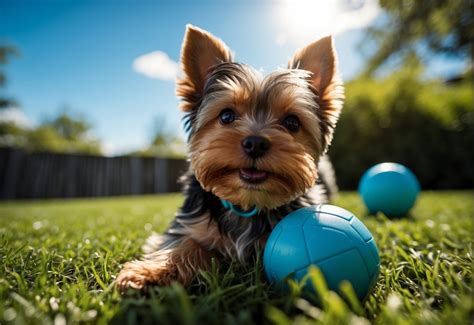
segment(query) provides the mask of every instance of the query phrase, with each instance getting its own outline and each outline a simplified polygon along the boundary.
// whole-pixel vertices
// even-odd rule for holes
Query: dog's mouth
[[[252,167],[253,168],[243,168],[239,170],[239,175],[242,180],[248,183],[254,184],[258,184],[264,182],[268,177],[268,172],[260,170],[257,169]]]

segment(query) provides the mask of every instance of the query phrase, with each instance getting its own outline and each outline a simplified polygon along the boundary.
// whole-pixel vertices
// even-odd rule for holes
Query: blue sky
[[[70,106],[73,112],[85,115],[94,125],[93,133],[102,140],[106,153],[113,154],[143,147],[150,141],[154,122],[157,117],[164,119],[168,129],[182,135],[178,101],[174,96],[173,66],[179,59],[179,53],[186,23],[191,23],[207,30],[224,40],[235,53],[237,61],[244,62],[267,72],[284,65],[296,49],[328,33],[334,33],[340,62],[340,69],[345,80],[352,79],[363,66],[364,58],[357,48],[363,36],[361,29],[381,18],[381,12],[374,0],[346,1],[310,1],[300,0],[271,2],[267,1],[153,1],[0,1],[0,39],[18,47],[22,55],[7,66],[8,85],[7,93],[17,99],[26,118],[33,123],[38,123],[46,117],[54,115],[63,106]],[[152,69],[141,73],[132,65],[137,58],[156,51],[169,58],[168,62],[156,61],[156,55],[145,57],[141,70]],[[440,73],[454,69],[460,64],[443,62],[437,66]],[[169,73],[162,74],[165,67]]]

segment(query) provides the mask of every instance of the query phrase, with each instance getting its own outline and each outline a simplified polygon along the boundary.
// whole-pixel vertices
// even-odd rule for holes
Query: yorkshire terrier
[[[217,262],[236,260],[243,264],[254,261],[255,254],[262,251],[269,234],[276,224],[290,212],[305,206],[327,202],[336,189],[334,176],[329,160],[324,155],[332,139],[335,126],[343,104],[343,86],[337,70],[337,60],[332,37],[325,37],[297,51],[285,69],[280,69],[265,76],[250,66],[234,62],[229,48],[219,39],[203,30],[188,24],[181,51],[182,78],[177,81],[177,95],[182,98],[181,108],[185,113],[185,127],[189,133],[188,141],[190,168],[183,178],[185,202],[164,235],[153,235],[144,246],[145,255],[142,259],[126,263],[117,278],[116,283],[122,292],[129,288],[144,289],[151,285],[168,285],[175,280],[187,286],[200,270],[210,270],[212,258]]]

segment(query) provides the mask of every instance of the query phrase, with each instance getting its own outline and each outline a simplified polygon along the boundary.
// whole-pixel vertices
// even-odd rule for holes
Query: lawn
[[[138,256],[140,247],[149,234],[163,231],[182,200],[181,195],[170,195],[123,198],[61,201],[9,202],[0,204],[0,323],[52,323],[59,324],[84,322],[91,323],[138,323],[143,324],[156,322],[193,324],[252,323],[307,323],[311,322],[364,324],[373,322],[384,324],[430,323],[472,324],[474,315],[472,268],[472,253],[474,207],[473,192],[423,192],[409,219],[388,220],[382,216],[366,216],[362,203],[356,193],[342,193],[335,203],[357,214],[373,233],[379,248],[381,259],[381,275],[373,292],[363,304],[352,298],[350,289],[346,288],[344,298],[325,290],[316,271],[312,277],[320,290],[319,303],[314,303],[313,297],[301,295],[300,286],[294,285],[291,293],[283,295],[273,291],[265,282],[260,261],[253,266],[245,268],[234,265],[200,274],[193,285],[186,289],[177,284],[152,290],[145,296],[131,291],[123,298],[114,290],[113,281],[122,263]]]

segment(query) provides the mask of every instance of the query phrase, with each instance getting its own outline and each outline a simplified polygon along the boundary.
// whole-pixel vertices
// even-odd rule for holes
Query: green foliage
[[[291,291],[286,294],[277,293],[265,283],[260,260],[244,268],[234,264],[219,267],[214,266],[210,272],[202,272],[193,285],[186,289],[177,284],[167,287],[153,288],[147,296],[131,291],[123,298],[113,289],[113,281],[122,263],[138,256],[141,245],[152,232],[163,232],[183,198],[178,195],[171,195],[113,199],[19,202],[1,203],[0,209],[0,323],[86,323],[148,324],[157,323],[184,324],[261,323],[294,324],[320,323],[327,324],[369,323],[392,324],[468,324],[474,311],[472,281],[472,253],[474,203],[472,199],[473,192],[423,192],[409,219],[389,220],[382,215],[367,217],[359,197],[354,193],[342,193],[335,203],[353,212],[360,217],[372,232],[379,248],[381,259],[381,275],[376,287],[364,304],[356,300],[350,286],[343,285],[341,297],[327,289],[317,268],[312,270],[306,280],[315,284],[319,296],[304,295],[302,291],[303,283],[290,282]]]
[[[165,117],[157,116],[154,122],[152,139],[148,147],[147,147],[142,150],[131,153],[133,155],[158,157],[167,158],[179,158],[186,159],[186,145],[185,141],[176,135],[176,131],[167,126]]]
[[[15,56],[19,56],[19,52],[14,46],[8,45],[2,44],[4,45],[0,45],[0,66],[5,65],[9,62],[10,58]],[[16,102],[12,99],[1,94],[0,97],[0,109],[16,105]],[[0,90],[4,87],[7,81],[7,79],[3,69],[0,69]]]
[[[160,134],[156,134],[152,142],[148,147],[143,150],[134,153],[132,154],[143,156],[150,156],[166,158],[179,158],[186,159],[186,143],[181,138],[174,136],[167,136]]]
[[[420,180],[424,188],[471,188],[474,183],[474,157],[472,153],[474,137],[474,123],[472,77],[468,77],[460,84],[450,85],[435,80],[427,81],[420,77],[420,67],[410,65],[383,79],[359,78],[346,84],[346,102],[336,129],[334,140],[329,152],[336,170],[339,185],[344,189],[355,188],[363,172],[374,164],[386,161],[403,163],[413,170]]]
[[[4,45],[0,45],[0,64],[7,64],[12,56],[19,56],[19,51],[15,47],[11,45],[7,45],[3,44]]]
[[[65,153],[76,153],[101,154],[100,142],[90,136],[91,125],[85,118],[78,116],[74,116],[63,112],[56,117],[46,122],[35,128],[24,128],[12,123],[0,122],[0,146],[5,146],[25,149],[31,151],[47,151]]]
[[[60,115],[49,121],[45,123],[44,127],[49,127],[54,130],[65,139],[73,141],[78,140],[76,139],[86,138],[88,132],[92,127],[90,123],[83,117],[73,117],[65,113],[61,113]]]
[[[419,52],[421,48],[435,53],[452,54],[468,58],[472,53],[472,47],[474,31],[474,6],[472,0],[439,0],[427,1],[405,0],[379,0],[380,5],[386,14],[386,21],[382,24],[368,29],[368,39],[374,41],[377,49],[369,60],[367,67],[369,73],[374,71],[390,58],[398,54],[404,55],[408,53]]]

